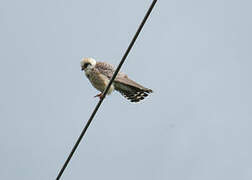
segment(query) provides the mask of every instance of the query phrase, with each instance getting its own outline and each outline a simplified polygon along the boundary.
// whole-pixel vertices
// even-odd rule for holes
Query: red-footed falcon
[[[95,88],[101,92],[101,93],[95,96],[96,97],[100,97],[101,99],[102,93],[105,89],[113,75],[115,71],[114,67],[112,65],[105,62],[97,62],[92,58],[83,58],[80,63],[81,65],[81,70],[84,70],[87,77],[91,83]],[[129,79],[127,75],[119,72],[113,82],[109,90],[108,89],[108,94],[109,94],[114,90],[118,91],[126,98],[132,102],[138,102],[142,100],[146,97],[148,96],[148,94],[154,92],[150,89],[146,88],[130,79]]]

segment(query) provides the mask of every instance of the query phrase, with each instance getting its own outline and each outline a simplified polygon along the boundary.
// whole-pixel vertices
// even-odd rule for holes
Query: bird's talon
[[[94,97],[94,98],[97,97],[101,98],[100,99],[104,96],[103,95],[101,92],[100,94],[98,94],[95,96]]]

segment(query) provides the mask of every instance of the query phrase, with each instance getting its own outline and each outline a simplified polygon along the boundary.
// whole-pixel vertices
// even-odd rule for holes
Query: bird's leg
[[[104,96],[103,95],[101,92],[100,94],[98,94],[95,96],[93,97],[99,97],[100,99]]]

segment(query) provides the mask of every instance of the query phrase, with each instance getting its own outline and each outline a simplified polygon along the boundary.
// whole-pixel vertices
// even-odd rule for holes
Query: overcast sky
[[[155,179],[162,180],[224,180],[252,180],[252,71],[252,29],[251,12],[252,2],[248,0],[213,0],[209,1],[195,0],[159,0],[122,69],[129,77],[145,86],[154,90],[153,94],[142,102],[137,104],[132,104],[116,92],[106,98],[93,121],[88,131],[61,178],[69,179],[151,180]],[[41,180],[55,179],[70,151],[98,101],[94,96],[98,93],[91,85],[80,68],[80,57],[92,57],[100,61],[106,61],[114,65],[118,64],[129,43],[151,2],[143,0],[117,0],[103,1],[97,0],[87,1],[45,0],[41,1],[27,0],[1,0],[0,5],[0,83],[0,179]]]

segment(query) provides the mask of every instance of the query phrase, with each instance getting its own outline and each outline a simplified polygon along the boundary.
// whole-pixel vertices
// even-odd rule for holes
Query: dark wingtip
[[[149,89],[147,89],[146,92],[151,93],[153,93],[153,90]]]

